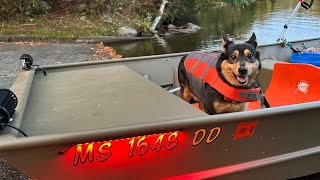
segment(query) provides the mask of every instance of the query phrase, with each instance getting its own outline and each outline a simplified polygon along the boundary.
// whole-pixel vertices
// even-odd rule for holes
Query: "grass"
[[[37,19],[14,20],[4,21],[0,22],[1,27],[0,30],[0,36],[26,36],[40,38],[76,38],[86,36],[111,36],[116,35],[117,28],[124,24],[127,25],[137,26],[142,21],[138,17],[134,18],[130,17],[119,17],[115,16],[112,23],[106,23],[102,21],[98,18],[91,18],[83,16],[70,15],[58,16],[51,16],[47,14]]]

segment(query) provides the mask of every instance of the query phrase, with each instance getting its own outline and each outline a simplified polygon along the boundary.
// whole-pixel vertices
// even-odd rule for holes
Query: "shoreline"
[[[62,44],[71,44],[69,43],[80,44],[84,43],[87,44],[96,44],[101,43],[101,42],[105,44],[120,43],[133,42],[154,39],[154,37],[133,37],[113,36],[91,36],[75,38],[57,38],[45,37],[25,36],[0,36],[0,42],[6,43],[19,42],[41,42],[45,43]]]

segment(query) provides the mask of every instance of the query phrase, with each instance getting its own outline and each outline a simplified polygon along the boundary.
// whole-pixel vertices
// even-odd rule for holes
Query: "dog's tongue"
[[[237,76],[237,80],[241,83],[245,83],[247,79],[246,76]]]

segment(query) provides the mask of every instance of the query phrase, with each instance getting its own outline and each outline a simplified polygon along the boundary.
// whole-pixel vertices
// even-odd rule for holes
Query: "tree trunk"
[[[164,9],[166,5],[168,2],[167,0],[163,0],[159,10],[159,14],[155,19],[150,29],[152,31],[154,31],[160,20],[164,11]]]

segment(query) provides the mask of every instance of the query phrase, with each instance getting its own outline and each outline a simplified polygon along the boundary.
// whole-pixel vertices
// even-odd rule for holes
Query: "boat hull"
[[[209,116],[159,86],[177,85],[176,70],[181,57],[187,53],[127,58],[118,60],[102,61],[45,66],[48,76],[43,76],[39,68],[21,72],[11,89],[17,95],[19,102],[12,124],[23,129],[31,136],[24,138],[12,129],[5,129],[0,135],[0,155],[10,165],[33,177],[41,179],[87,179],[92,178],[107,179],[211,179],[288,179],[308,175],[319,172],[320,148],[319,127],[320,101],[309,102],[255,110]],[[279,44],[259,46],[263,64],[259,80],[262,89],[268,89],[275,62],[289,62],[291,53],[289,48]],[[319,39],[292,42],[294,47],[302,48],[302,42],[310,46],[319,45]]]

